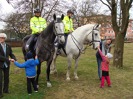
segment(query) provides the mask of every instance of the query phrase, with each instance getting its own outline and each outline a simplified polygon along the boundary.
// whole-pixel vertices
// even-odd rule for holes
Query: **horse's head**
[[[62,20],[64,19],[64,17],[63,13],[61,17],[57,17],[54,13],[53,17],[54,19],[54,28],[55,34],[57,38],[60,43],[64,43],[65,42],[64,31],[64,24]]]
[[[99,30],[101,26],[102,25],[96,24],[98,25],[94,25],[91,31],[87,36],[87,41],[88,41],[93,45],[93,49],[97,49],[97,47],[98,47],[101,40],[100,35],[100,30]]]

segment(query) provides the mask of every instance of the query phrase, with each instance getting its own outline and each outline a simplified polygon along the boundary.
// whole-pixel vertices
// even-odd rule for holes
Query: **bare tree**
[[[107,2],[104,2],[103,0],[99,0],[104,4],[110,9],[112,18],[112,26],[115,33],[115,41],[114,56],[113,62],[114,66],[119,67],[123,67],[123,60],[124,44],[124,40],[126,33],[129,21],[129,11],[131,7],[133,0],[107,0]]]
[[[43,0],[39,0],[36,2],[33,0],[22,0],[18,2],[18,0],[16,3],[16,0],[9,0],[9,4],[13,4],[12,5],[16,11],[16,12],[10,15],[4,19],[1,18],[1,22],[2,21],[6,23],[6,27],[4,28],[13,29],[14,29],[17,34],[20,35],[21,38],[23,38],[23,37],[26,33],[29,34],[30,32],[29,23],[31,22],[29,22],[31,17],[33,16],[33,11],[36,7],[40,8],[42,12],[42,16],[47,18],[48,20],[48,18],[52,12],[54,8],[58,5],[58,0],[55,1],[51,0],[50,1],[48,0],[49,1]],[[50,2],[51,1],[53,2]]]
[[[5,28],[9,30],[14,31],[16,33],[16,37],[17,36],[22,39],[22,38],[28,34],[32,33],[31,32],[29,27],[30,13],[28,14],[29,13],[25,14],[20,13],[22,14],[18,14],[14,13],[16,14],[12,14],[6,17],[6,19],[2,21],[6,22],[6,27]]]
[[[22,18],[22,19],[15,20],[12,18],[12,14],[11,17],[7,17],[10,19],[13,19],[13,21],[11,21],[18,24],[11,25],[9,25],[14,27],[11,27],[16,29],[16,31],[20,31],[18,33],[24,32],[18,30],[21,30],[17,28],[19,27],[19,25],[23,23],[24,24],[24,22],[29,25],[29,16],[31,17],[32,17],[34,13],[33,12],[35,8],[40,8],[41,10],[42,17],[44,17],[47,21],[47,22],[51,21],[52,17],[54,13],[59,14],[66,14],[66,13],[68,9],[72,9],[74,11],[75,15],[74,17],[75,21],[74,22],[78,25],[76,26],[80,26],[80,17],[83,16],[93,15],[97,13],[97,10],[95,10],[99,8],[95,8],[95,3],[96,5],[97,0],[89,0],[89,4],[87,4],[87,0],[84,0],[80,2],[73,0],[67,1],[66,3],[66,0],[7,0],[9,4],[11,4],[16,11],[14,14],[19,16],[20,17],[18,18]],[[8,23],[6,20],[8,19],[6,18],[5,22],[7,22],[7,24],[11,24],[11,22]],[[86,6],[84,9],[84,5]],[[89,7],[89,9],[86,8]],[[17,19],[18,17],[16,15]],[[25,17],[27,17],[28,15],[28,18]],[[23,19],[23,22],[22,21]],[[20,16],[21,15],[21,17]]]
[[[99,8],[97,5],[96,7],[98,0],[83,0],[79,2],[78,2],[74,0],[72,0],[72,4],[71,9],[73,9],[74,13],[74,20],[75,18],[77,25],[78,23],[78,27],[79,26],[87,23],[83,23],[83,22],[82,18],[89,17],[87,16],[97,15],[99,12],[100,11],[96,9],[99,9],[100,5]]]

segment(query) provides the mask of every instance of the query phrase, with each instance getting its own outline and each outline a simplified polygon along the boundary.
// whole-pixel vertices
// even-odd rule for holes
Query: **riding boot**
[[[57,54],[56,52],[57,55],[61,54],[59,47],[57,50]]]
[[[33,43],[34,41],[33,47],[34,45],[34,52],[36,49],[38,44],[36,43],[39,35],[35,37]]]
[[[65,42],[64,47],[66,46],[67,40],[69,33],[66,33],[64,34],[65,38]]]
[[[34,38],[37,36],[35,35],[31,35],[31,36],[26,43],[25,50],[28,51],[30,50],[31,45],[34,41]]]

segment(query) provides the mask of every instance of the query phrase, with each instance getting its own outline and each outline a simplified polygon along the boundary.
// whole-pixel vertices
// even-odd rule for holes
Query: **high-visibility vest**
[[[35,16],[31,18],[30,21],[30,27],[32,31],[32,34],[36,34],[41,32],[42,31],[47,27],[47,23],[45,19],[41,17],[35,17]]]
[[[65,16],[63,20],[63,22],[65,26],[65,31],[64,29],[65,33],[69,33],[69,31],[74,31],[73,27],[73,23],[72,19],[67,16]]]

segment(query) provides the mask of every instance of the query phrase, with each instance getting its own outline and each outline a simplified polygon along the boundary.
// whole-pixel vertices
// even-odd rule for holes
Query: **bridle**
[[[87,35],[87,38],[89,34],[90,35],[92,32],[92,41],[89,41],[89,45],[91,46],[92,44],[94,49],[95,43],[93,42],[100,42],[100,40],[95,40],[94,37],[95,33],[94,35],[94,31],[100,31],[96,28],[98,27],[94,28],[96,26],[94,26],[91,32]]]
[[[90,41],[88,42],[91,47],[92,44],[94,49],[95,43],[93,42],[101,42],[99,40],[95,40],[94,37],[95,34],[94,33],[95,29],[96,31],[100,31],[96,28],[98,27],[94,28],[95,27],[95,25],[90,33],[89,31],[89,35],[88,33],[86,37],[88,37],[88,34],[89,36],[92,32],[92,41]],[[83,50],[82,51],[83,47],[82,45],[81,49],[76,43],[77,42],[80,46],[80,44],[72,34],[70,34],[72,39],[74,43],[77,47],[79,51],[79,53],[77,57],[78,58],[82,52]],[[76,42],[75,43],[75,41],[76,41]],[[85,49],[86,49],[86,48],[85,47]]]
[[[54,26],[53,29],[56,37],[59,41],[59,37],[60,39],[63,35],[64,37],[64,32],[62,33],[60,33],[62,32],[58,33],[55,26],[56,23],[63,23],[62,21],[60,22],[54,22]],[[65,24],[63,24],[63,25],[64,25]]]
[[[58,36],[62,36],[63,35],[64,37],[64,31],[63,33],[59,32],[61,33],[58,33],[55,26],[56,23],[64,23],[62,22],[54,22],[54,25],[53,30],[55,31],[55,35]]]

